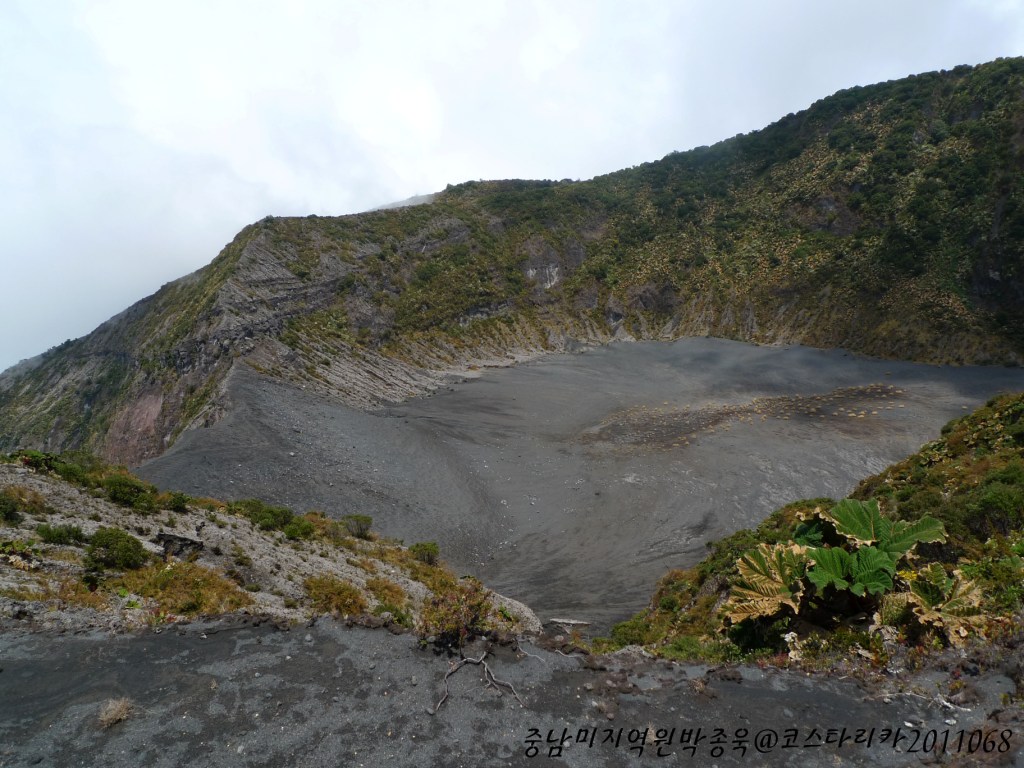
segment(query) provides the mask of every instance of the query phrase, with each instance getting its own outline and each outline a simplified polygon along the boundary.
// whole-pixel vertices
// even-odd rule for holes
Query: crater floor
[[[455,382],[443,391],[375,412],[357,411],[244,370],[232,374],[227,415],[213,426],[186,433],[166,454],[140,467],[137,473],[162,487],[228,499],[257,496],[302,511],[317,509],[332,515],[369,513],[378,532],[410,542],[434,540],[452,566],[531,606],[543,620],[556,616],[591,621],[598,631],[644,606],[658,578],[670,568],[690,566],[704,555],[707,542],[757,522],[783,503],[814,496],[843,497],[861,480],[935,439],[942,425],[1000,392],[1024,390],[1024,369],[944,367],[868,359],[847,353],[797,347],[766,347],[696,337],[670,343],[622,343],[559,355]]]

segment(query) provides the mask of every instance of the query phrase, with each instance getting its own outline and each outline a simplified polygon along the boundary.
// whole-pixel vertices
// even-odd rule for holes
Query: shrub
[[[315,535],[316,529],[313,523],[309,520],[303,517],[294,517],[283,529],[284,534],[289,540],[310,539]]]
[[[665,595],[660,598],[658,602],[659,610],[667,612],[676,612],[679,608],[679,601],[677,597],[673,595]]]
[[[352,536],[362,539],[368,539],[371,526],[372,526],[372,519],[369,515],[355,514],[342,516],[341,521]]]
[[[334,613],[342,615],[356,615],[365,613],[367,609],[367,603],[361,592],[353,584],[340,580],[334,576],[309,576],[304,582],[304,587],[315,611],[319,613]]]
[[[88,538],[78,526],[68,524],[53,526],[44,523],[37,526],[36,531],[42,541],[49,544],[66,545],[74,545],[86,542]]]
[[[112,528],[101,528],[92,537],[87,553],[90,564],[96,564],[121,569],[133,569],[140,568],[148,558],[148,554],[140,541],[123,530]]]
[[[346,541],[350,541],[350,535],[346,526],[341,521],[324,518],[314,524],[318,529],[322,536],[328,541],[337,546],[344,546]]]
[[[396,606],[400,606],[404,604],[406,600],[406,593],[399,585],[387,579],[378,577],[374,577],[366,580],[366,588],[382,603],[389,603]]]
[[[156,563],[145,568],[125,574],[120,580],[121,585],[130,592],[155,600],[160,610],[165,613],[187,615],[228,613],[251,604],[254,600],[234,583],[211,569],[189,562],[176,562],[170,564]]]
[[[230,505],[231,512],[239,513],[247,518],[258,528],[262,530],[282,530],[292,522],[294,515],[291,510],[286,507],[271,506],[257,499],[248,499],[235,502]]]
[[[51,469],[55,458],[52,454],[45,453],[38,451],[29,449],[19,451],[14,454],[21,462],[25,466],[36,471],[47,471]]]
[[[43,496],[36,491],[23,486],[11,485],[0,490],[0,521],[15,524],[21,522],[24,514],[41,515],[48,511]]]
[[[59,462],[54,468],[55,472],[63,479],[73,484],[81,486],[89,486],[89,475],[82,466],[69,462]]]
[[[1024,446],[1024,419],[1021,420],[1013,424],[1007,426],[1004,433],[1018,445]]]
[[[683,635],[675,638],[666,646],[662,652],[665,657],[680,660],[701,660],[716,663],[738,662],[742,657],[742,653],[739,647],[731,642],[719,640],[705,640],[690,636]]]
[[[23,520],[23,516],[19,511],[19,506],[18,502],[6,487],[0,494],[0,522],[15,525],[19,523]]]
[[[1024,491],[1021,487],[996,481],[986,485],[976,503],[970,511],[974,514],[967,525],[981,537],[987,537],[995,533],[1007,534],[1022,527],[1022,512],[1024,512]]]
[[[422,542],[413,544],[409,548],[410,553],[419,561],[429,565],[435,565],[439,557],[439,548],[436,542]]]
[[[187,512],[187,505],[190,499],[186,494],[176,491],[163,495],[162,501],[165,508],[172,511],[182,513]]]
[[[134,507],[138,504],[144,504],[144,499],[151,496],[156,492],[154,487],[126,473],[119,473],[107,476],[102,483],[104,489],[110,501],[125,507]]]
[[[647,640],[650,625],[645,617],[638,616],[633,618],[619,623],[613,626],[611,632],[611,638],[614,643],[620,646],[633,645],[643,645]]]
[[[492,610],[491,593],[477,579],[467,578],[459,582],[451,589],[432,598],[422,609],[420,633],[423,637],[434,636],[436,644],[453,648],[462,648],[466,641],[487,631]]]
[[[63,453],[52,462],[52,469],[62,478],[74,484],[84,487],[95,487],[101,483],[101,477],[106,465],[102,460],[84,451],[76,450]]]

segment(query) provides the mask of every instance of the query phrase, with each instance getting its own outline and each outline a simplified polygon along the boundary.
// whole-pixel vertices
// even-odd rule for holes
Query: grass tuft
[[[128,698],[123,697],[108,700],[101,705],[98,718],[101,728],[108,729],[114,725],[125,720],[133,714],[135,707],[134,703]]]

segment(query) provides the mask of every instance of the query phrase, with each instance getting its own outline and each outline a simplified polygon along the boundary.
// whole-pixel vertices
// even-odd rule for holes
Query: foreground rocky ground
[[[629,765],[812,766],[1021,765],[1024,728],[1019,709],[1006,709],[1000,700],[1015,689],[1003,664],[948,658],[923,673],[881,672],[863,680],[747,666],[718,668],[653,661],[631,648],[605,658],[565,655],[524,641],[518,650],[477,641],[465,649],[465,656],[488,664],[466,664],[448,677],[448,696],[438,709],[453,659],[423,648],[412,638],[324,619],[285,630],[249,619],[194,623],[127,635],[30,633],[8,619],[0,627],[0,766],[183,766],[625,766]],[[949,692],[955,681],[967,681],[968,694],[957,698]],[[488,685],[488,670],[499,683]]]

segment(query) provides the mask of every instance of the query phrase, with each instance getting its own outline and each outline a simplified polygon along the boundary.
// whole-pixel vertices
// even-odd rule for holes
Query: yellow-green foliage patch
[[[407,599],[405,591],[397,584],[387,579],[379,577],[367,579],[366,584],[367,589],[379,602],[401,607]]]
[[[106,610],[110,605],[109,595],[105,592],[98,590],[91,590],[79,579],[64,576],[54,583],[47,582],[44,587],[41,596],[34,599],[54,600],[72,606]]]
[[[310,576],[304,582],[304,587],[313,609],[316,613],[330,613],[340,615],[360,615],[367,611],[368,605],[362,593],[357,587],[350,583],[328,575],[321,576]]]
[[[436,592],[423,608],[419,630],[421,635],[434,637],[437,644],[461,648],[471,637],[482,634],[492,627],[492,614],[494,610],[490,592],[476,579],[466,578],[459,581],[447,590]]]
[[[185,562],[157,563],[139,570],[127,573],[116,582],[130,592],[155,601],[160,609],[166,613],[190,616],[205,614],[213,615],[231,612],[252,604],[252,597],[238,588],[236,584],[215,571],[195,563]]]

